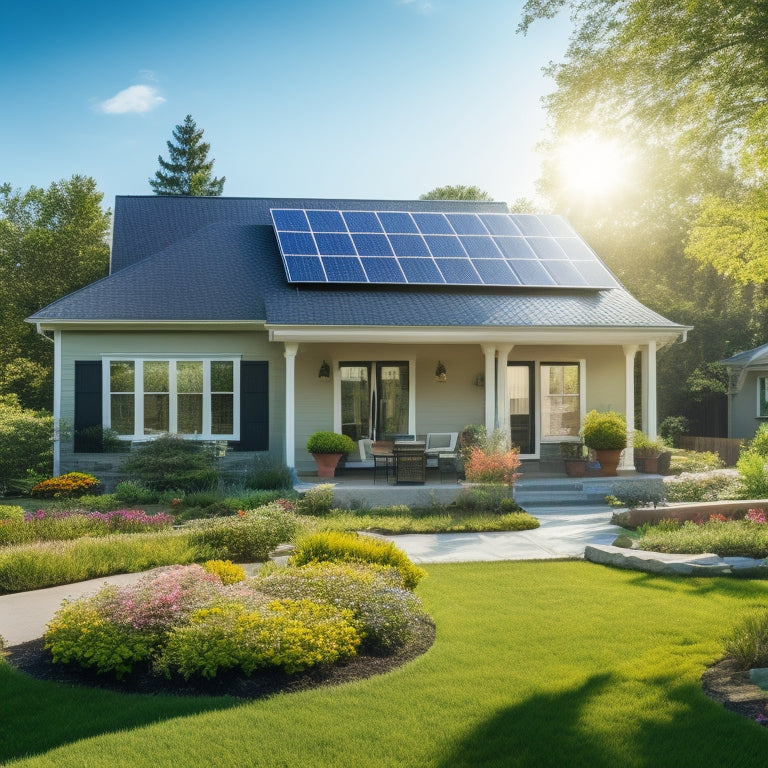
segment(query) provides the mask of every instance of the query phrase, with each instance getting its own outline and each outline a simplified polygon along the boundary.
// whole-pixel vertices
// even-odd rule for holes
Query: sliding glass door
[[[341,362],[339,368],[341,391],[341,412],[342,432],[356,441],[363,438],[386,440],[395,435],[409,433],[409,362],[372,362]]]

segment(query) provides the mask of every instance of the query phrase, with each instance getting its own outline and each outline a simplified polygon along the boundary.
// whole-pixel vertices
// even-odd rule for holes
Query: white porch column
[[[295,360],[299,344],[294,342],[284,342],[285,372],[285,459],[287,467],[295,467]]]
[[[510,438],[510,411],[509,394],[507,372],[508,356],[514,345],[498,345],[497,380],[497,426],[504,431],[508,439]]]
[[[493,431],[495,425],[496,409],[496,386],[495,361],[496,349],[495,345],[489,344],[481,345],[485,358],[485,371],[484,375],[485,381],[485,428],[489,433]]]
[[[627,445],[622,462],[621,469],[634,469],[634,458],[633,443],[635,426],[634,411],[635,398],[634,375],[634,364],[635,356],[639,348],[638,345],[623,345],[623,349],[625,356],[625,416],[627,428]]]
[[[53,474],[55,478],[61,474],[61,409],[62,389],[61,374],[62,376],[61,331],[54,331],[54,378],[53,401]]]
[[[646,392],[646,396],[644,406],[644,431],[652,441],[657,439],[657,379],[656,356],[656,341],[650,341],[647,348],[646,357],[645,375],[644,379]]]

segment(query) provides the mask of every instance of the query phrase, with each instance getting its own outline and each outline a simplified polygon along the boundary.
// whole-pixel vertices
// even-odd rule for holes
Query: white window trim
[[[542,430],[543,383],[541,379],[541,365],[551,365],[555,364],[570,365],[575,364],[579,366],[579,413],[580,425],[583,425],[586,412],[586,359],[570,359],[558,357],[550,360],[537,360],[536,365],[537,370],[536,381],[538,394],[537,418],[539,422],[537,427],[540,444],[550,444],[564,442],[581,442],[581,436],[556,436],[544,437]]]
[[[169,363],[169,391],[176,394],[176,362],[199,361],[203,363],[203,431],[198,434],[178,434],[186,439],[203,440],[227,440],[238,441],[240,437],[240,355],[150,354],[102,355],[102,422],[105,428],[111,428],[111,405],[110,366],[111,362],[134,362],[134,435],[120,435],[121,438],[135,442],[153,440],[157,435],[146,435],[143,431],[144,416],[143,367],[145,361],[161,361]],[[221,361],[233,363],[233,432],[229,434],[211,434],[211,394],[211,382],[210,369],[211,363]],[[177,397],[169,397],[169,431],[173,434],[177,421]]]

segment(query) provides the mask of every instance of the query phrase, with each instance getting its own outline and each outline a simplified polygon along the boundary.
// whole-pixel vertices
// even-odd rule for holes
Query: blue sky
[[[409,199],[444,184],[476,184],[500,201],[533,195],[539,164],[533,150],[546,125],[539,99],[553,87],[540,68],[564,55],[569,27],[566,19],[537,24],[526,37],[516,34],[522,0],[222,0],[175,2],[135,0],[129,3],[47,0],[6,0],[0,32],[0,96],[4,114],[0,122],[0,180],[20,189],[46,185],[77,173],[93,176],[111,208],[117,194],[152,194],[148,183],[174,127],[190,112],[210,143],[216,176],[226,176],[225,196],[300,196]]]

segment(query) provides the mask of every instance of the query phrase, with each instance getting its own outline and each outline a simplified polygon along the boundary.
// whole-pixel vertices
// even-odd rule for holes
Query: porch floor
[[[351,468],[348,464],[329,480],[325,480],[312,473],[299,473],[298,491],[325,482],[334,483],[334,503],[338,506],[347,506],[351,508],[366,508],[404,504],[411,506],[429,506],[433,504],[450,504],[461,492],[473,487],[461,481],[453,474],[441,474],[437,468],[428,468],[425,484],[388,484],[380,474],[374,482],[373,470],[366,468]],[[538,461],[524,461],[521,470],[521,476],[513,485],[513,496],[522,508],[604,504],[605,496],[615,494],[616,486],[629,482],[659,487],[663,481],[660,475],[639,473],[634,470],[620,470],[615,477],[595,476],[576,478],[541,469]]]

